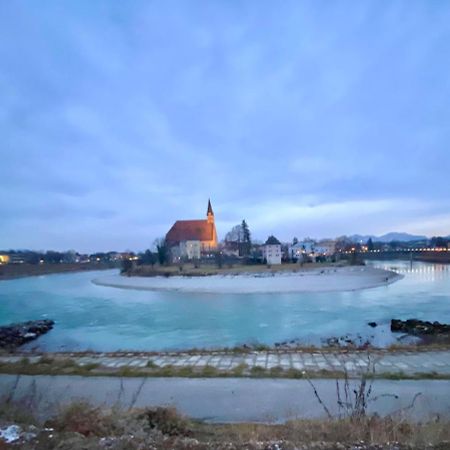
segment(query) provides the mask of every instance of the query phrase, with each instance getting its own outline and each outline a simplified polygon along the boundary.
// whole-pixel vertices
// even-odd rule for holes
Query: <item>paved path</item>
[[[151,355],[129,353],[117,354],[92,354],[88,355],[66,354],[55,354],[43,355],[58,359],[72,359],[77,366],[97,365],[102,368],[110,370],[125,368],[135,369],[172,367],[177,368],[189,367],[196,371],[200,371],[207,367],[212,367],[222,372],[231,372],[239,368],[244,375],[260,368],[267,371],[286,370],[292,369],[309,373],[338,372],[346,372],[350,375],[357,376],[371,368],[373,363],[376,374],[402,374],[406,375],[425,374],[438,374],[442,376],[450,376],[450,350],[414,352],[410,351],[382,352],[372,352],[369,359],[366,352],[358,351],[346,353],[340,352],[331,352],[265,351],[237,354],[214,352],[208,354],[196,353],[170,353]],[[0,363],[16,363],[23,359],[23,355],[15,356],[0,356]],[[29,362],[34,363],[39,361],[42,356],[29,356]]]
[[[11,399],[44,419],[59,411],[61,406],[75,400],[87,399],[93,405],[119,406],[123,408],[157,406],[174,406],[188,416],[213,422],[253,421],[258,422],[278,422],[294,418],[316,418],[326,416],[307,380],[231,378],[196,379],[176,378],[140,378],[57,376],[30,376],[0,375],[0,393],[7,393]],[[369,412],[384,415],[398,412],[402,419],[408,418],[419,420],[427,419],[436,414],[441,419],[450,417],[450,385],[450,380],[375,380],[368,405]],[[312,382],[333,416],[339,413],[335,380],[316,379]],[[351,389],[359,387],[356,379],[351,385]],[[341,392],[344,385],[341,380]]]

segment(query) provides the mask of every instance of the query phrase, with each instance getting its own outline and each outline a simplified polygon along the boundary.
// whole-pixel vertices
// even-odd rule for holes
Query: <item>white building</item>
[[[201,241],[197,240],[186,240],[181,242],[177,245],[171,248],[172,257],[176,262],[176,260],[185,259],[189,260],[200,259],[201,253],[201,247],[202,249]]]
[[[281,264],[281,254],[282,256],[281,248],[281,244],[273,235],[270,236],[262,247],[262,256],[266,263],[271,265],[274,264]]]
[[[306,241],[299,242],[290,246],[289,249],[289,254],[290,258],[299,260],[300,262],[306,259],[314,253],[315,241],[309,240],[304,240]]]
[[[292,259],[296,259],[301,262],[308,259],[315,261],[316,258],[320,256],[331,257],[335,252],[336,242],[332,240],[323,240],[318,243],[312,240],[306,240],[297,243],[289,247],[289,255]]]

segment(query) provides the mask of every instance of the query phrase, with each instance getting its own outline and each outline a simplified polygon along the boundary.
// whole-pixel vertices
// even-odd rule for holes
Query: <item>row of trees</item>
[[[249,256],[251,251],[252,244],[251,235],[249,227],[245,219],[241,223],[235,226],[226,234],[225,239],[225,245],[232,245],[236,246],[240,256]]]

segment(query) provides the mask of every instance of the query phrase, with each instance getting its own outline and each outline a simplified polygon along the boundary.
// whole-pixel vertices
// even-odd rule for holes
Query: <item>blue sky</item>
[[[77,249],[82,251],[148,248],[156,237],[162,236],[176,219],[202,218],[211,196],[220,239],[235,224],[246,218],[254,237],[262,239],[273,233],[285,241],[295,236],[331,237],[352,233],[379,234],[394,230],[431,235],[450,235],[450,2],[446,1],[251,1],[23,1],[0,0],[0,211],[0,248]]]

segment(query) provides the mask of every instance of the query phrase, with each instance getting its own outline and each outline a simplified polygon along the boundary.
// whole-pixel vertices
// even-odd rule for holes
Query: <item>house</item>
[[[289,258],[302,262],[309,260],[315,261],[319,257],[323,258],[324,257],[328,258],[335,254],[336,250],[336,241],[326,239],[318,242],[311,240],[305,240],[297,243],[289,247]]]
[[[305,240],[294,244],[289,247],[289,257],[294,260],[298,260],[299,262],[303,262],[309,258],[314,252],[315,245],[315,241],[311,240]]]
[[[208,201],[207,214],[207,218],[202,220],[180,220],[176,221],[167,234],[165,239],[167,245],[170,249],[173,257],[177,259],[185,258],[190,259],[199,259],[202,253],[207,253],[216,250],[218,243],[214,215],[210,201]]]
[[[281,243],[272,235],[268,237],[265,243],[262,247],[262,255],[263,259],[266,263],[271,265],[274,264],[281,264],[281,258],[282,254],[281,249]]]
[[[316,250],[317,248],[321,251],[315,251],[325,256],[331,256],[335,254],[336,252],[336,241],[331,239],[324,239],[320,241],[319,241],[317,245]]]

